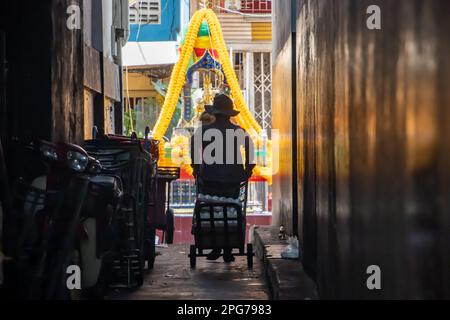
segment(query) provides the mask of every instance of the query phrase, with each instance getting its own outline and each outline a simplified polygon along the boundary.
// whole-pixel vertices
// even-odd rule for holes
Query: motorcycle
[[[48,164],[48,174],[34,179],[30,186],[25,187],[22,223],[23,228],[18,243],[19,274],[25,274],[24,281],[20,286],[25,289],[24,296],[33,299],[79,299],[83,296],[101,297],[107,286],[111,263],[109,258],[114,246],[114,235],[117,231],[117,219],[124,203],[124,195],[122,191],[122,182],[119,177],[101,175],[102,167],[97,160],[89,156],[85,150],[76,145],[65,143],[53,143],[39,140],[32,148],[40,154],[43,161]],[[81,286],[72,291],[67,284],[69,266],[77,266],[81,270],[80,281]],[[23,182],[18,185],[24,186]]]

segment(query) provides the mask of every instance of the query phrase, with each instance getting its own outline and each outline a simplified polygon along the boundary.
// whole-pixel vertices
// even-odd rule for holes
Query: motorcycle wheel
[[[98,280],[96,284],[92,287],[82,291],[82,300],[89,300],[100,301],[104,300],[106,295],[108,291],[108,287],[111,281],[110,276],[112,272],[111,268],[112,262],[110,256],[107,255],[102,258],[102,264]]]
[[[45,289],[45,300],[72,300],[72,291],[67,286],[69,278],[72,275],[67,274],[68,267],[71,265],[77,265],[75,262],[75,254],[76,250],[69,250],[69,252],[65,253],[65,257],[61,261],[57,254],[51,257],[51,259],[47,262],[46,269],[47,278],[44,283]]]

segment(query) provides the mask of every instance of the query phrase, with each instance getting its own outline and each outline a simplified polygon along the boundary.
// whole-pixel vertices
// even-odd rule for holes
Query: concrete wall
[[[449,250],[450,202],[450,167],[447,162],[450,151],[450,99],[448,87],[450,71],[448,32],[450,28],[450,2],[446,0],[417,1],[405,0],[308,0],[301,8],[297,26],[297,89],[298,131],[300,227],[303,247],[305,269],[316,279],[322,298],[450,298]],[[366,268],[372,264],[381,267],[382,290],[369,291],[366,286]],[[382,30],[368,30],[366,23],[368,5],[378,4],[382,11]]]

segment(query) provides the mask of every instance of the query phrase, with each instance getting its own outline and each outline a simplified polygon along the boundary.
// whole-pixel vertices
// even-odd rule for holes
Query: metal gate
[[[272,104],[271,100],[272,96],[272,83],[271,52],[258,52],[253,54],[253,68],[254,72],[253,81],[254,103],[254,113],[256,120],[261,126],[264,129],[268,130],[271,128],[272,120]]]

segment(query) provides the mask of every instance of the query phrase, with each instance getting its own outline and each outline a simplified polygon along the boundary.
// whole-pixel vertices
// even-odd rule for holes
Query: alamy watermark
[[[366,273],[371,276],[367,277],[366,285],[369,290],[381,290],[381,268],[377,265],[371,265],[367,267]]]
[[[66,285],[68,290],[81,290],[81,268],[76,265],[72,265],[67,268],[66,273],[68,276],[66,281]]]
[[[81,9],[79,5],[71,5],[67,8],[66,12],[68,16],[66,23],[67,28],[70,30],[80,30],[81,28]]]
[[[366,13],[370,16],[367,18],[366,25],[369,30],[381,30],[382,26],[381,17],[381,8],[377,5],[370,5],[367,9]]]
[[[366,25],[369,30],[381,30],[382,26],[381,17],[381,8],[377,5],[369,5],[366,11],[367,15],[369,15],[366,21]],[[68,6],[66,12],[68,16],[66,24],[69,30],[81,30],[81,9],[79,5],[73,4]]]

